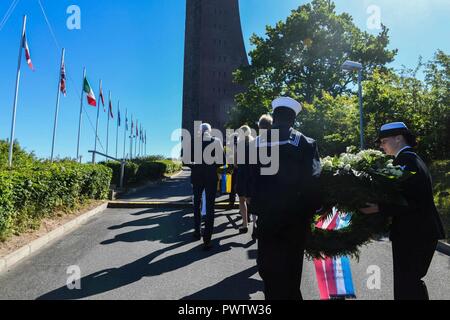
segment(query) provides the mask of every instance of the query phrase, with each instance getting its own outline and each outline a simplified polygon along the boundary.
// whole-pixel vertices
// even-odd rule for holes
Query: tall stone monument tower
[[[193,135],[194,129],[194,121],[208,122],[214,128],[224,131],[228,118],[228,113],[235,104],[234,99],[235,95],[244,89],[232,82],[232,73],[242,65],[249,65],[244,43],[241,25],[238,0],[187,0],[185,47],[184,78],[183,107],[183,128],[189,130]]]

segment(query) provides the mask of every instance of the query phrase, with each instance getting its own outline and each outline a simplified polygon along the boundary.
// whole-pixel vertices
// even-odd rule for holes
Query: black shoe
[[[213,246],[211,242],[212,241],[205,241],[203,246],[203,250],[206,251],[207,251],[211,250]]]
[[[241,227],[240,229],[239,227],[239,232],[240,234],[244,234],[248,233],[248,227]]]

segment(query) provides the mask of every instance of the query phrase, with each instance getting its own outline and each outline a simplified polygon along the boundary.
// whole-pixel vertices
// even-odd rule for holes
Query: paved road
[[[135,193],[122,196],[120,200],[143,201],[155,201],[170,202],[191,201],[191,186],[189,177],[190,171],[184,171],[177,175],[172,178],[165,181],[135,192]]]
[[[254,300],[263,299],[262,284],[255,265],[256,245],[248,235],[239,235],[236,228],[239,223],[237,212],[219,211],[217,215],[214,248],[211,252],[203,252],[201,242],[192,241],[192,213],[186,210],[136,209],[108,209],[65,238],[44,249],[20,264],[11,271],[0,276],[0,299],[164,299],[223,299]],[[393,299],[391,246],[389,242],[381,241],[364,248],[359,262],[352,260],[352,268],[358,299]],[[450,257],[437,253],[426,279],[432,299],[450,299]],[[188,184],[184,175],[138,195],[152,200],[168,199],[167,187],[174,191],[176,197],[182,197]],[[302,288],[305,299],[318,299],[317,285],[312,261],[305,261]],[[375,264],[381,268],[381,290],[369,290],[366,285],[368,278],[367,269]],[[80,290],[69,290],[66,285],[69,276],[67,272],[71,266],[78,266],[81,273]]]

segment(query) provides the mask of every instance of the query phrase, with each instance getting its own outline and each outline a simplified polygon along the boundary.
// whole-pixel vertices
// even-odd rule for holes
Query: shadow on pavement
[[[258,271],[256,266],[250,268],[225,279],[222,281],[210,287],[204,289],[192,295],[183,298],[182,300],[250,300],[251,296],[250,295],[264,290],[263,282],[255,279],[251,279]]]
[[[213,247],[210,251],[203,251],[203,244],[199,240],[198,245],[186,251],[171,255],[155,262],[152,262],[160,256],[189,244],[193,243],[193,217],[187,210],[183,210],[144,218],[110,227],[111,230],[117,230],[128,227],[139,227],[154,226],[117,235],[113,239],[105,240],[100,244],[107,245],[119,242],[125,242],[132,243],[144,241],[157,241],[171,246],[153,252],[133,262],[118,268],[105,269],[86,276],[81,279],[82,290],[70,290],[65,286],[48,293],[38,298],[38,300],[59,300],[88,298],[100,294],[131,284],[140,280],[144,277],[153,277],[185,267],[191,264],[230,250],[234,248],[240,248],[249,249],[255,242],[251,241],[246,244],[233,242],[221,245],[221,241],[238,236],[238,232],[233,234],[212,239]],[[229,218],[227,221],[215,227],[214,232],[216,236],[229,229],[231,223],[231,229],[235,229]],[[139,215],[153,213],[154,209],[139,212]],[[252,272],[248,271],[240,276],[249,278]],[[256,283],[252,279],[248,285]],[[149,296],[156,297],[150,291]],[[227,281],[220,286],[228,285]]]
[[[117,230],[128,227],[147,227],[154,226],[151,228],[146,228],[132,231],[120,234],[111,239],[101,242],[102,245],[107,245],[119,242],[124,242],[128,243],[146,241],[158,241],[164,244],[170,244],[182,242],[189,242],[192,238],[192,234],[194,227],[192,214],[187,210],[180,210],[182,211],[171,212],[127,222],[120,225],[110,227],[109,230]],[[232,225],[230,229],[237,229],[236,221],[231,218],[231,215],[225,214],[227,218],[228,222],[214,227],[214,234],[220,234],[228,229],[228,225]],[[151,213],[155,209],[151,209],[137,213],[140,215]],[[222,214],[216,214],[216,219],[222,216]]]
[[[185,246],[187,242],[181,242],[166,248],[158,250],[142,258],[118,268],[105,269],[86,276],[81,279],[82,290],[70,290],[65,286],[48,293],[38,298],[37,300],[66,300],[81,299],[104,293],[136,282],[145,277],[151,277],[156,276],[182,268],[199,261],[213,257],[215,255],[228,251],[234,248],[248,248],[252,245],[252,241],[246,244],[232,242],[221,246],[219,242],[237,236],[234,234],[218,238],[213,240],[214,247],[210,251],[204,252],[201,244],[192,248],[192,249],[169,256],[155,262],[152,261],[163,254],[181,247]],[[156,295],[151,293],[150,290],[158,290],[158,288],[149,288],[149,295],[155,297]]]

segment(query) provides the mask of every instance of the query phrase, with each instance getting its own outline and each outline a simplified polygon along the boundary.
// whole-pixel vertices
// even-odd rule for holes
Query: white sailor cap
[[[297,115],[301,112],[303,108],[302,104],[293,99],[289,97],[279,97],[272,102],[272,107],[274,111],[278,108],[283,107],[291,109],[295,112],[296,116]]]
[[[384,132],[392,130],[409,130],[405,123],[401,122],[393,122],[395,123],[391,123],[383,125],[381,129],[381,132]]]
[[[382,126],[380,130],[377,142],[379,143],[382,139],[389,137],[401,135],[405,136],[405,137],[408,141],[410,145],[414,146],[417,144],[415,135],[408,128],[405,123],[401,122],[392,122],[394,123],[389,123]]]
[[[212,128],[210,124],[206,123],[202,123],[200,126],[200,131],[201,133],[210,132],[212,131]]]

